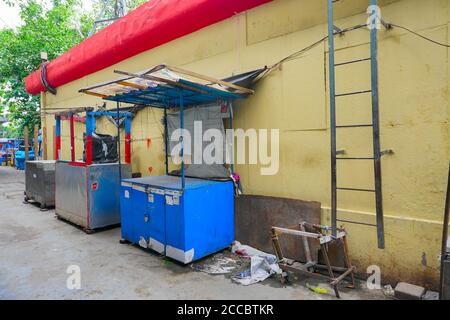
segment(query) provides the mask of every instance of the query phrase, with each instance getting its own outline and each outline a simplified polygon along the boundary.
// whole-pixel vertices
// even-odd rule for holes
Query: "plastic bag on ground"
[[[251,262],[250,269],[240,273],[234,276],[233,279],[234,281],[247,286],[259,282],[263,281],[269,277],[274,274],[281,274],[281,270],[278,265],[276,256],[269,254],[246,245],[242,245],[239,241],[234,241],[232,248],[232,252],[241,256],[250,258]]]

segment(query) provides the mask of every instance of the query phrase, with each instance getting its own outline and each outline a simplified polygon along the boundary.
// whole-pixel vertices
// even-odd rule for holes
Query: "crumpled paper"
[[[276,256],[269,254],[246,245],[242,245],[239,241],[234,241],[232,248],[232,252],[234,253],[250,259],[251,262],[250,269],[239,273],[235,275],[232,279],[236,282],[246,286],[259,282],[263,281],[269,277],[274,274],[281,274],[282,271],[278,265]]]

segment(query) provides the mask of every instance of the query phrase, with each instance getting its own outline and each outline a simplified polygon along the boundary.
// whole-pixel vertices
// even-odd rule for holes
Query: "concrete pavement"
[[[53,209],[42,213],[38,207],[31,204],[23,204],[24,173],[8,167],[0,167],[0,299],[7,299],[335,299],[332,290],[327,295],[320,295],[307,290],[304,285],[306,281],[314,285],[329,286],[311,279],[298,280],[286,287],[282,287],[274,277],[263,282],[245,287],[231,281],[228,275],[211,275],[193,270],[190,266],[183,266],[131,245],[119,244],[120,228],[108,230],[89,235],[69,224],[55,218]],[[384,299],[382,291],[364,289],[365,285],[363,282],[357,290],[341,289],[343,299]],[[81,290],[68,290],[66,283],[69,276],[66,269],[73,264],[81,269]]]

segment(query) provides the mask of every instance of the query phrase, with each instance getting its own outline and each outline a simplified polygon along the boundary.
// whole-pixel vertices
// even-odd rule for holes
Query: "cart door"
[[[122,238],[132,242],[131,235],[135,232],[133,231],[132,214],[132,183],[126,182],[121,182],[120,200],[120,204],[121,226],[121,234]]]
[[[149,231],[148,247],[153,250],[164,255],[165,251],[166,240],[165,225],[165,203],[164,190],[155,188],[150,188],[147,192],[147,212],[149,221],[147,227],[149,228],[148,233]]]
[[[166,255],[171,258],[186,264],[192,262],[194,255],[194,251],[186,248],[185,241],[185,225],[184,202],[185,195],[178,191],[171,191],[167,190],[165,195],[166,215]]]
[[[133,184],[132,195],[132,203],[131,222],[133,225],[133,233],[130,241],[139,245],[144,248],[148,248],[149,230],[149,216],[147,210],[147,189],[145,186]]]

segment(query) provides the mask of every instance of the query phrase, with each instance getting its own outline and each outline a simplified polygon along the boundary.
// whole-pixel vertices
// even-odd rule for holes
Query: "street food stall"
[[[230,177],[233,170],[231,165],[226,179],[214,179],[186,176],[185,159],[185,146],[184,135],[179,138],[181,148],[179,155],[181,163],[179,169],[169,172],[169,155],[168,112],[177,112],[179,117],[179,129],[185,129],[185,110],[199,106],[224,105],[232,126],[232,100],[243,99],[254,92],[250,89],[178,68],[160,65],[140,73],[132,73],[121,71],[114,71],[126,77],[80,90],[84,93],[99,96],[108,101],[115,101],[119,111],[121,103],[140,105],[163,109],[165,129],[165,175],[130,179],[122,178],[120,195],[121,209],[122,242],[131,242],[152,250],[185,264],[189,263],[230,246],[234,239],[234,183]]]
[[[93,108],[81,108],[55,114],[56,124],[56,143],[55,158],[57,159],[55,169],[55,210],[57,217],[82,227],[86,233],[90,233],[100,228],[120,224],[120,207],[119,198],[121,177],[126,178],[131,178],[131,124],[132,114],[128,112],[93,111]],[[75,156],[75,117],[76,112],[86,112],[83,160],[77,160]],[[117,137],[102,135],[96,132],[96,119],[105,116],[115,119],[118,133]],[[67,161],[61,159],[61,123],[63,119],[70,123],[70,149],[71,159]],[[121,163],[119,148],[120,142],[120,119],[124,119],[125,135],[125,163]]]

